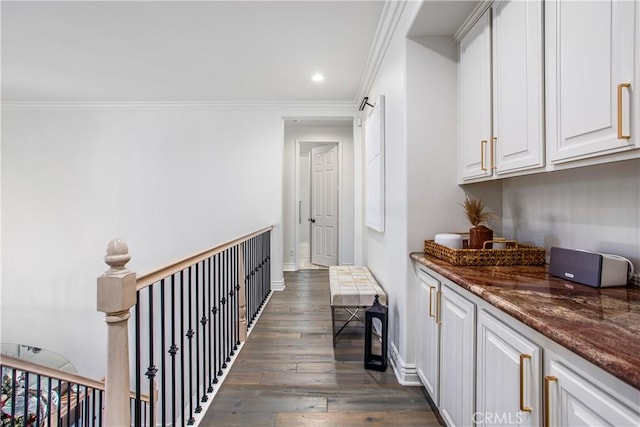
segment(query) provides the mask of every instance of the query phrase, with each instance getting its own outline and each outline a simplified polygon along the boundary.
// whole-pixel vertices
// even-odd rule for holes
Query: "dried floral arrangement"
[[[490,219],[496,216],[493,212],[484,212],[485,207],[484,202],[480,199],[475,199],[467,196],[464,202],[459,204],[463,207],[465,215],[467,219],[473,227],[484,224]]]

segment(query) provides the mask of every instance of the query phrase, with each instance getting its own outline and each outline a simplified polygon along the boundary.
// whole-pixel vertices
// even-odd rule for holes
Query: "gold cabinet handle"
[[[524,371],[525,360],[530,360],[532,355],[526,354],[520,354],[520,393],[519,397],[520,411],[525,412],[532,412],[532,408],[524,405],[524,396],[525,392],[524,391],[525,387],[524,386],[524,382],[525,378]]]
[[[442,291],[437,291],[436,298],[437,298],[436,303],[437,304],[436,311],[436,323],[438,324],[442,324],[441,311],[441,305]]]
[[[623,101],[622,103],[623,88],[630,88],[632,84],[628,83],[622,83],[617,85],[617,139],[630,139],[632,135],[624,135],[623,132]]]
[[[497,137],[492,137],[491,140],[491,157],[490,155],[491,170],[496,170],[497,168],[496,164],[495,163],[495,152],[497,140]]]
[[[433,306],[433,302],[432,299],[433,293],[432,291],[437,288],[430,286],[429,289],[429,317],[436,317],[432,310]]]
[[[550,414],[550,382],[557,382],[558,378],[554,376],[545,376],[544,381],[544,389],[545,398],[544,411],[545,427],[551,427]]]
[[[481,143],[481,170],[483,171],[487,171],[487,169],[485,166],[485,155],[487,140],[482,140]]]

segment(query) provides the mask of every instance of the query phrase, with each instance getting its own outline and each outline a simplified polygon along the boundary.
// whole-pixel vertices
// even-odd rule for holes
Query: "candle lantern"
[[[380,304],[376,294],[373,305],[365,311],[365,350],[364,359],[365,369],[369,369],[381,371],[385,371],[387,363],[387,348],[388,326],[387,318],[388,308]]]

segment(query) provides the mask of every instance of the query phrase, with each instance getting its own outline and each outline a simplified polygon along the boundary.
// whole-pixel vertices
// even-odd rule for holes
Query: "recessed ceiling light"
[[[312,76],[312,81],[316,82],[320,82],[324,81],[325,77],[321,74],[319,73],[317,73]]]

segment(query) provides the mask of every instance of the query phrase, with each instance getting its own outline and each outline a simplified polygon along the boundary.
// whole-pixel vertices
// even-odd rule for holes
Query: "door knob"
[[[308,221],[312,222],[310,223],[314,223],[317,221],[313,218],[308,218]]]

